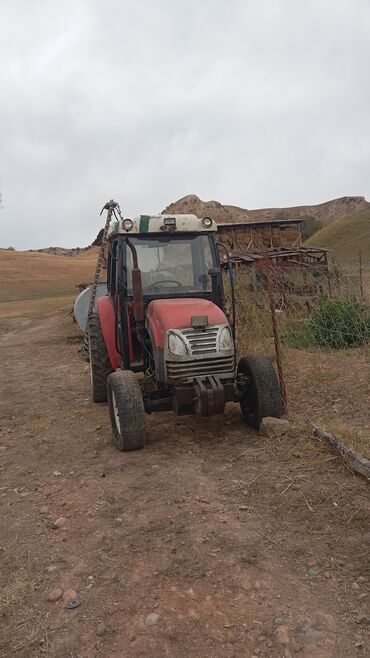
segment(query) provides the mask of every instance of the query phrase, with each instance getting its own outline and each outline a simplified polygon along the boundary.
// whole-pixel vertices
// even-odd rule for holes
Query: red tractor
[[[225,302],[217,237],[217,225],[211,218],[189,215],[142,215],[135,218],[115,220],[108,233],[107,295],[99,298],[88,320],[89,350],[92,396],[95,402],[108,402],[114,438],[117,448],[123,451],[142,448],[145,442],[145,413],[172,410],[178,415],[189,414],[208,416],[223,413],[226,402],[239,402],[246,423],[256,429],[264,416],[281,417],[281,400],[279,384],[274,368],[266,358],[254,356],[243,357],[236,364],[235,335],[235,316],[231,325],[225,313]]]

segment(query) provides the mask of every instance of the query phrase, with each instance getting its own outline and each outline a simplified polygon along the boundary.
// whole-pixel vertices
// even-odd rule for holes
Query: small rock
[[[312,568],[311,567],[308,571],[308,575],[313,578],[316,578],[318,575],[318,571]]]
[[[370,617],[369,617],[366,615],[359,615],[355,620],[356,623],[362,625],[370,625]]]
[[[323,572],[325,573],[323,574],[325,579],[330,579],[331,577],[331,573],[329,571],[325,571],[327,572]]]
[[[285,625],[286,625],[286,620],[285,620],[282,618],[277,617],[274,619],[274,623],[276,626]]]
[[[239,505],[239,510],[242,511],[247,511],[248,509],[248,507],[244,505]]]
[[[40,513],[45,514],[48,512],[48,508],[45,504],[44,506],[40,507]]]
[[[104,623],[102,622],[101,622],[97,625],[96,630],[96,635],[99,637],[103,635],[106,631],[106,627]]]
[[[320,631],[313,629],[306,625],[302,625],[304,626],[297,627],[295,634],[295,638],[298,644],[302,647],[316,644],[322,639],[323,635]]]
[[[58,477],[62,475],[63,474],[59,471],[54,471],[53,474],[55,477]]]
[[[358,598],[361,600],[365,599],[367,598],[367,594],[365,592],[361,594],[360,594]]]
[[[361,589],[360,588],[359,584],[357,582],[353,582],[352,585],[352,589],[357,590]]]
[[[158,624],[161,620],[161,616],[157,613],[151,613],[147,615],[145,619],[145,624],[148,626],[153,626]]]
[[[57,529],[62,528],[65,526],[66,522],[66,518],[64,517],[60,517],[52,524],[51,528],[53,529]]]
[[[66,605],[75,599],[76,599],[77,595],[76,591],[72,589],[69,589],[65,591],[63,597],[63,601]]]
[[[80,606],[82,602],[81,598],[77,595],[74,599],[70,600],[65,606],[65,608],[70,609],[74,609]]]
[[[283,646],[288,646],[290,641],[288,629],[289,628],[285,625],[280,625],[276,628],[275,633],[275,638],[278,644],[282,645]]]
[[[60,599],[63,595],[63,590],[60,588],[55,588],[49,592],[47,599],[51,602],[54,602]]]
[[[290,428],[290,424],[288,420],[270,417],[266,417],[262,419],[259,430],[260,434],[264,434],[270,438],[274,438],[286,434]]]
[[[51,572],[56,570],[57,568],[57,566],[55,565],[49,565],[48,567],[47,565],[46,571],[50,573]]]
[[[359,576],[357,580],[359,580],[357,581],[362,583],[367,581],[365,580],[367,580],[365,576]]]

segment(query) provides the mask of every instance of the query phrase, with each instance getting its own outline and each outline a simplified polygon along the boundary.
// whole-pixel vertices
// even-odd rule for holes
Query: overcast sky
[[[101,224],[98,211],[109,197],[119,201],[125,216],[158,212],[175,199],[194,192],[204,200],[215,200],[248,208],[316,203],[344,195],[370,195],[370,0],[0,0],[0,175],[3,200],[0,215],[0,247],[35,248],[43,246],[84,246],[91,242]]]

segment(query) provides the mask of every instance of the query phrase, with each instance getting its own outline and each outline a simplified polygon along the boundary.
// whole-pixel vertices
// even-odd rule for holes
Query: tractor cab
[[[200,218],[190,215],[141,215],[133,219],[119,219],[111,224],[108,234],[108,258],[107,295],[96,300],[96,310],[90,314],[88,323],[90,366],[93,399],[97,402],[108,401],[114,437],[118,448],[124,450],[143,447],[145,439],[145,412],[173,410],[177,414],[196,414],[202,416],[223,414],[226,402],[239,401],[244,417],[251,426],[258,427],[263,416],[281,416],[280,392],[276,374],[270,362],[259,357],[245,357],[236,365],[234,314],[231,325],[226,313],[217,238],[217,225],[210,217]]]
[[[194,215],[162,215],[153,217],[140,216],[132,220],[127,219],[112,225],[108,239],[108,291],[114,304],[117,317],[117,344],[125,367],[137,371],[150,368],[154,357],[152,343],[148,344],[148,340],[155,340],[164,315],[170,314],[174,329],[179,329],[185,321],[191,329],[193,323],[200,322],[205,321],[205,309],[223,308],[222,283],[218,253],[215,240],[217,225],[209,218],[199,219]],[[173,335],[171,345],[176,345],[177,340]],[[164,379],[162,368],[159,378]]]

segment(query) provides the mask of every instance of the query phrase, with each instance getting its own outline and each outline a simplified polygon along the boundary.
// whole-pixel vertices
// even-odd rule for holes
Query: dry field
[[[82,252],[79,256],[67,257],[35,252],[19,252],[0,249],[0,318],[20,316],[36,316],[70,306],[72,301],[77,294],[76,285],[82,282],[89,282],[93,277],[95,268],[98,249],[93,247],[90,251]]]
[[[58,293],[46,294],[47,280],[40,275],[41,299],[29,286],[27,299],[1,298],[0,347],[0,650],[1,658],[287,658],[360,658],[369,655],[370,512],[368,483],[353,474],[338,456],[312,437],[304,421],[307,416],[367,450],[369,430],[367,354],[364,349],[321,352],[288,349],[284,351],[291,429],[288,435],[272,441],[243,426],[237,405],[230,405],[224,417],[206,420],[163,413],[147,416],[148,440],[145,450],[134,453],[120,453],[112,446],[107,407],[90,402],[88,367],[76,356],[77,345],[67,338],[77,334],[67,314],[75,284],[84,279],[80,272],[66,284],[60,276]],[[54,277],[61,257],[42,255],[53,259],[48,275]],[[77,601],[77,608],[66,607],[71,600]],[[87,276],[94,264],[84,264]],[[64,308],[55,312],[58,298]]]

